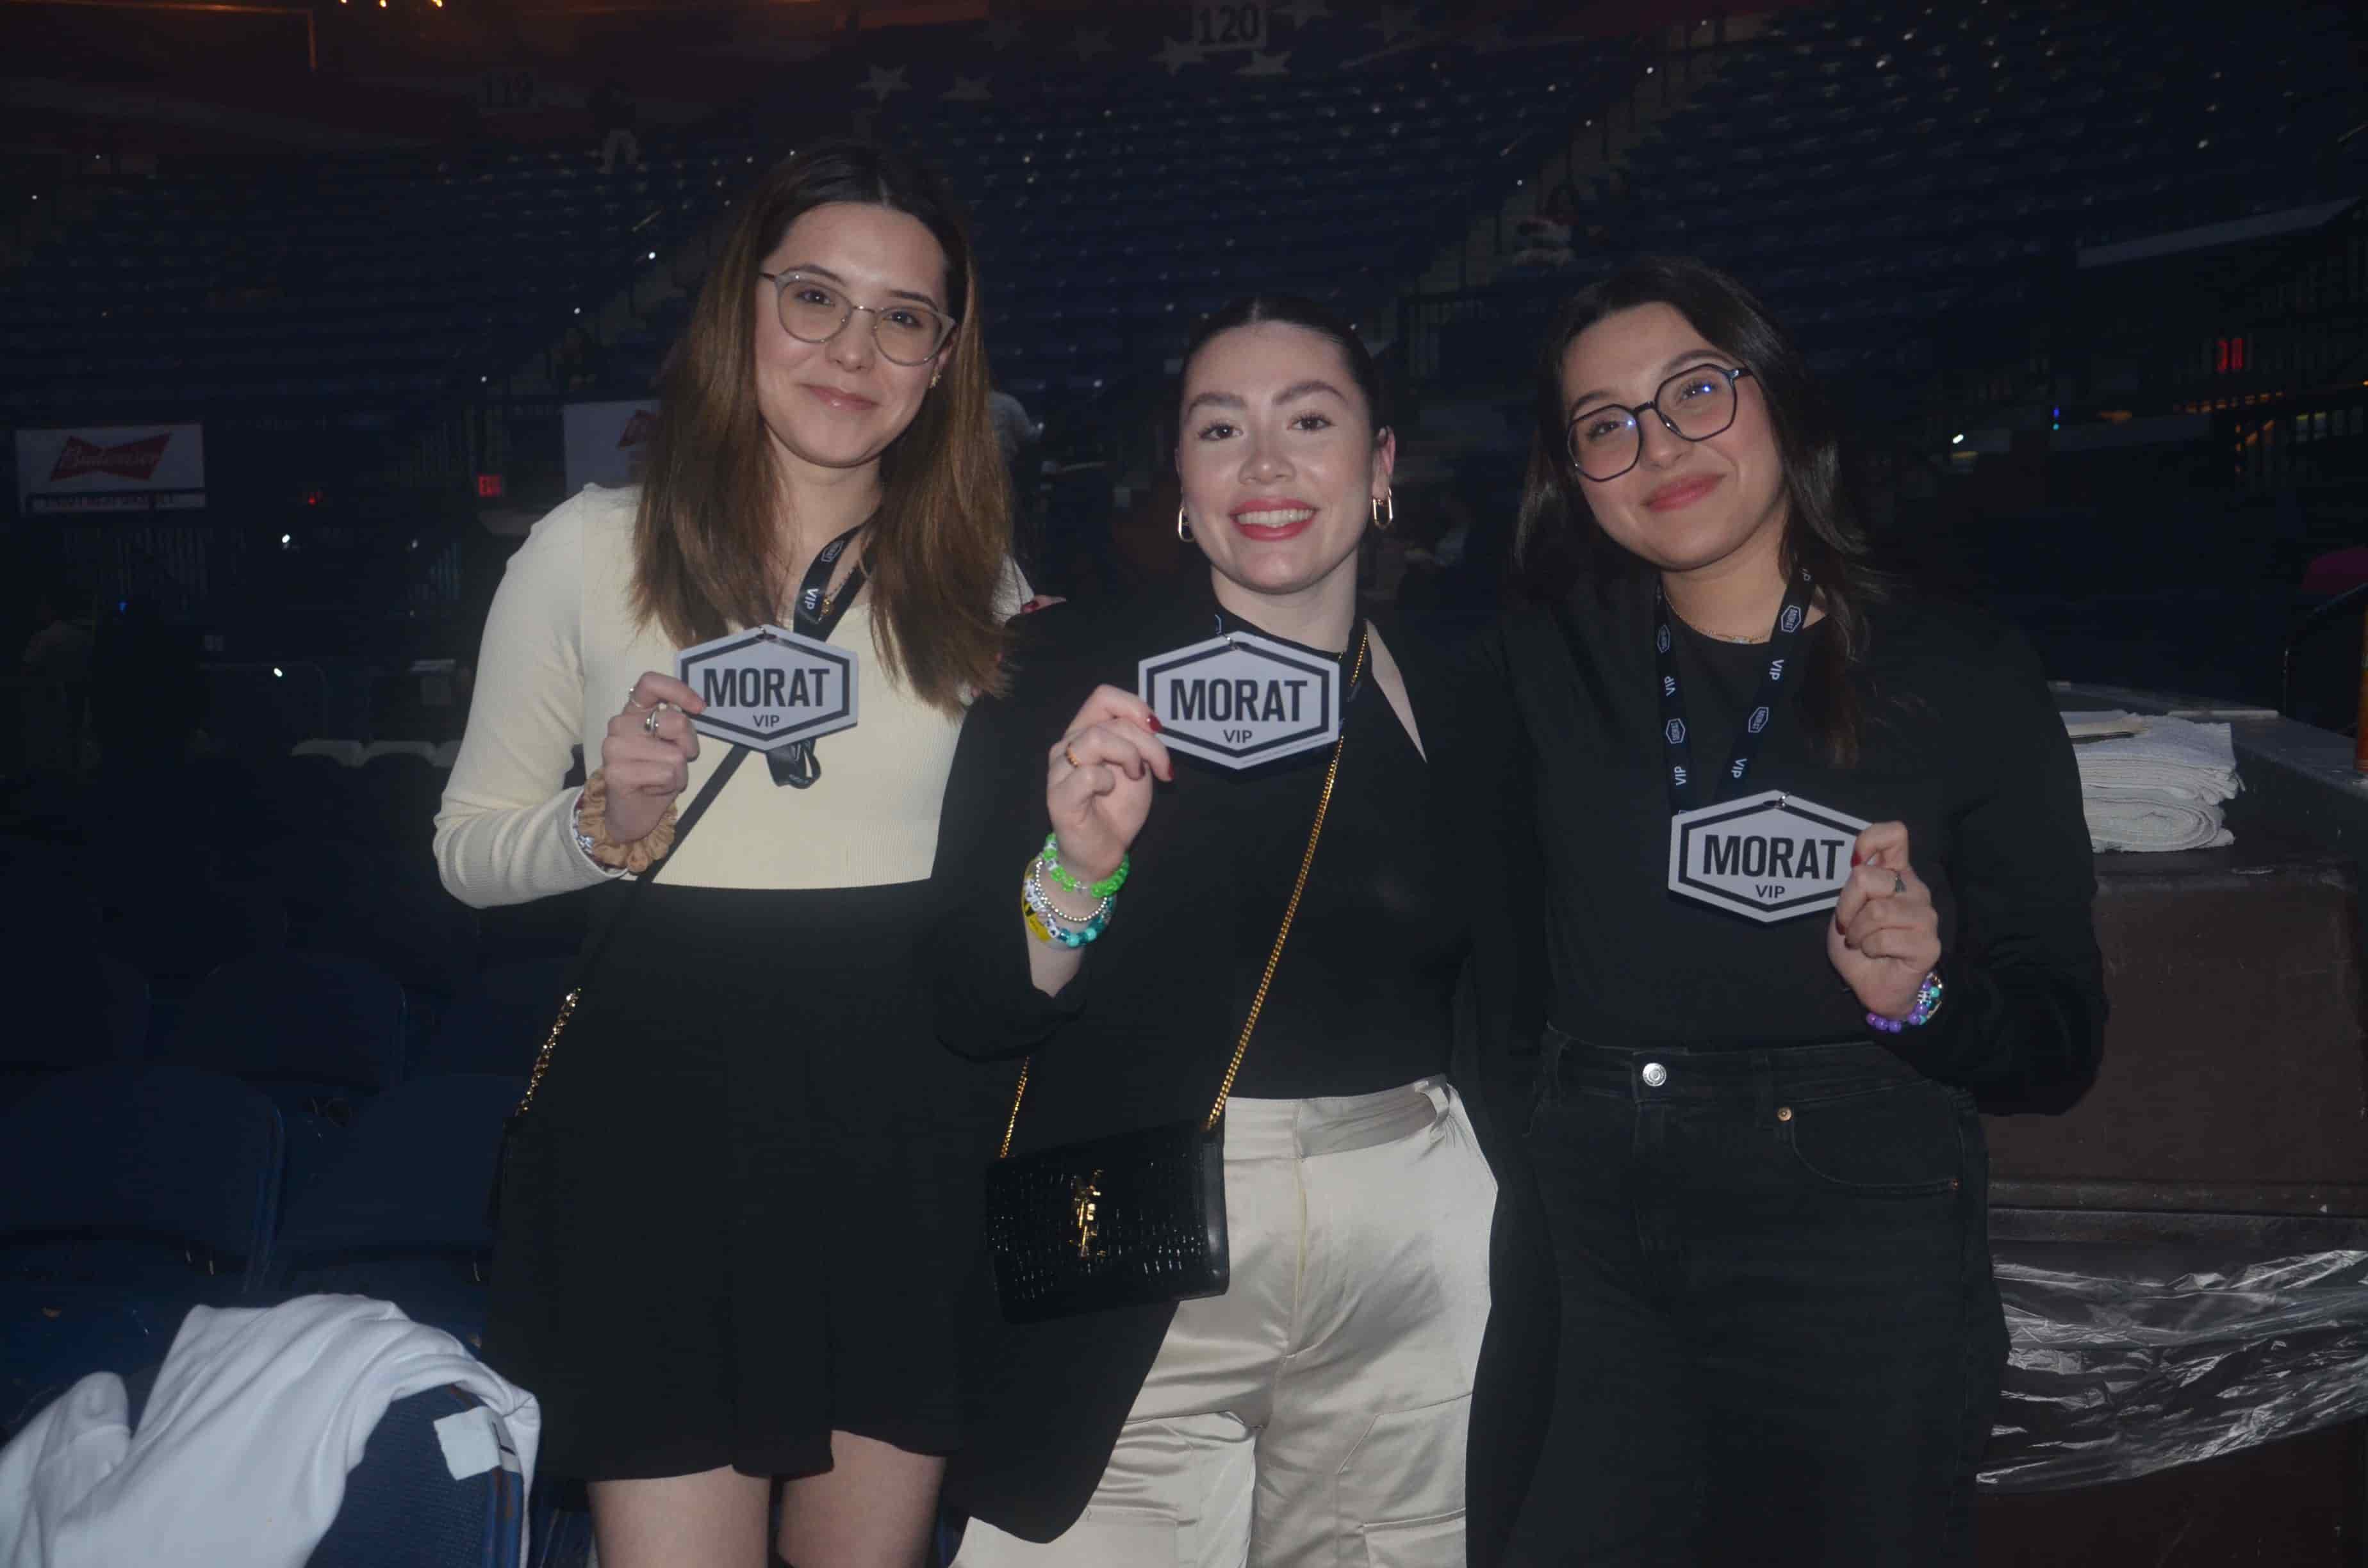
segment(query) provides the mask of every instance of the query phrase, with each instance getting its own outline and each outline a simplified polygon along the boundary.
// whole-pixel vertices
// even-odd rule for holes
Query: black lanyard
[[[859,559],[836,596],[826,597],[829,582],[837,562],[864,526],[860,524],[826,544],[809,566],[792,607],[792,630],[819,642],[826,642],[867,580],[865,564]],[[774,784],[808,789],[822,777],[813,741],[800,741],[767,756]]]
[[[1724,777],[1712,782],[1710,803],[1739,791],[1774,716],[1794,645],[1805,622],[1813,585],[1807,573],[1800,573],[1787,591],[1765,651],[1768,657],[1756,698],[1737,731],[1732,756]],[[1655,638],[1665,755],[1665,775],[1673,815],[1694,809],[1696,789],[1683,696],[1677,670],[1673,619],[1662,589],[1656,583],[1655,599]]]

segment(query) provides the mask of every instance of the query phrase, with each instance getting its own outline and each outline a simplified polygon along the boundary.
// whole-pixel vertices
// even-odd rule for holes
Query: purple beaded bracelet
[[[1867,1024],[1879,1031],[1896,1034],[1907,1028],[1923,1026],[1937,1013],[1942,1002],[1944,983],[1935,970],[1928,973],[1919,987],[1910,1012],[1902,1018],[1894,1018],[1870,1011],[1866,1015]]]

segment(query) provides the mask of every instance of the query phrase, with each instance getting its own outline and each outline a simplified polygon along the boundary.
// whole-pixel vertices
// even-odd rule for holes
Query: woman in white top
[[[764,1562],[769,1487],[786,1484],[779,1551],[801,1568],[918,1564],[958,1424],[947,1291],[969,1250],[979,1162],[962,1070],[936,1045],[908,970],[933,861],[942,790],[968,699],[998,687],[1004,622],[1023,592],[1008,562],[1009,497],[991,426],[975,278],[962,225],[937,181],[892,153],[844,142],[814,147],[774,168],[749,198],[662,378],[663,406],[638,490],[587,490],[545,517],[511,562],[488,619],[473,710],[436,827],[442,878],[461,899],[485,907],[646,875],[614,938],[602,951],[507,1153],[487,1356],[544,1403],[546,1471],[587,1481],[605,1568]],[[796,755],[751,756],[693,729],[702,696],[673,676],[679,650],[766,622],[792,627],[854,655],[858,722]],[[676,811],[736,756],[713,805],[669,855]],[[575,744],[599,769],[582,792],[561,788]]]

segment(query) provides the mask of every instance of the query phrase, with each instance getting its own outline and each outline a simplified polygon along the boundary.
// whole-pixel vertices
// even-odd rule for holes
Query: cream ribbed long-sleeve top
[[[562,788],[576,745],[596,768],[607,726],[643,672],[674,673],[677,649],[660,626],[640,624],[629,608],[638,489],[586,488],[540,520],[509,562],[487,619],[465,734],[436,820],[435,852],[445,886],[477,908],[518,903],[598,883],[608,875],[583,857],[572,835],[573,790]],[[818,742],[822,778],[807,790],[774,785],[765,766],[745,763],[663,869],[668,884],[744,889],[818,889],[914,881],[931,874],[942,793],[962,720],[924,703],[880,671],[868,595],[848,609],[830,639],[860,655],[860,723]],[[696,794],[730,748],[704,736],[682,801]],[[1013,613],[1028,591],[1015,569],[998,590],[998,610]]]

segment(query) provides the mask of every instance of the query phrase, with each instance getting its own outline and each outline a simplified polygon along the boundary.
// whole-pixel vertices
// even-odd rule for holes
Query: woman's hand
[[[1157,736],[1158,722],[1148,705],[1130,692],[1107,685],[1096,687],[1049,756],[1045,801],[1063,866],[1080,881],[1098,882],[1114,872],[1146,819],[1156,780],[1173,780],[1173,758]]]
[[[700,742],[688,715],[703,710],[706,704],[686,683],[655,672],[644,672],[636,682],[622,710],[609,721],[601,746],[601,767],[607,782],[606,820],[609,837],[619,844],[631,844],[647,836],[687,785],[689,764],[700,755]]]
[[[1859,835],[1852,854],[1854,871],[1842,891],[1827,937],[1828,959],[1868,1011],[1890,1018],[1903,1018],[1913,1009],[1921,983],[1940,960],[1939,917],[1929,891],[1910,864],[1908,830],[1902,822],[1873,824]]]

